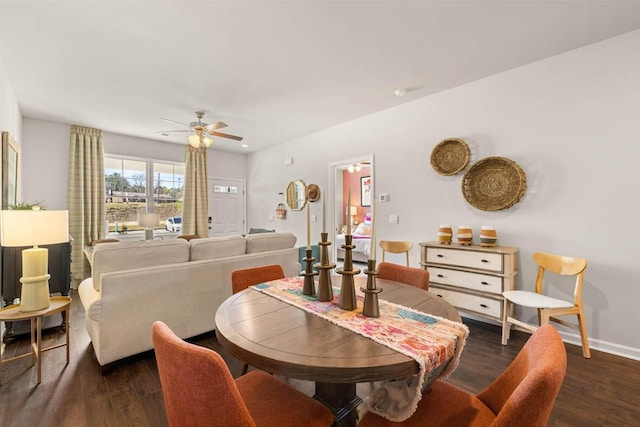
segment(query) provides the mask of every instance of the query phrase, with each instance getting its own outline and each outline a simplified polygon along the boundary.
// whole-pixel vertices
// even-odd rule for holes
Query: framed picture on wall
[[[366,207],[371,206],[372,198],[372,183],[371,176],[365,176],[360,178],[361,192],[361,206]]]
[[[19,159],[20,149],[18,145],[8,132],[2,132],[2,209],[8,209],[9,206],[17,203],[19,172],[18,168],[19,164]]]

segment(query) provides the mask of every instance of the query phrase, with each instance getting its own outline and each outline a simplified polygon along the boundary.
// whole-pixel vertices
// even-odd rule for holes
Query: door
[[[221,237],[233,235],[240,235],[245,233],[244,227],[245,221],[245,182],[242,180],[237,180],[225,178],[212,178],[208,180],[209,226],[209,237]]]

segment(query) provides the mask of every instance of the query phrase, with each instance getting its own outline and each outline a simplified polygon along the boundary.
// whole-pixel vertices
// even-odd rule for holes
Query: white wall
[[[29,202],[42,201],[48,209],[67,209],[68,160],[70,137],[70,125],[37,119],[25,118],[23,129],[24,133],[23,154],[23,186],[22,199]],[[103,132],[104,153],[180,162],[184,162],[186,147],[182,145]],[[209,175],[245,179],[246,156],[242,154],[229,153],[210,150],[208,154]]]
[[[637,174],[640,169],[639,119],[640,103],[640,31],[636,31],[356,120],[249,156],[248,199],[249,224],[293,231],[301,240],[305,238],[305,214],[290,211],[287,220],[271,223],[267,220],[283,197],[278,195],[292,179],[301,178],[326,190],[328,182],[327,163],[370,153],[375,155],[375,193],[390,193],[390,203],[379,204],[378,239],[411,240],[415,243],[411,256],[413,266],[419,266],[419,242],[437,239],[438,224],[471,225],[477,242],[480,226],[491,225],[498,230],[499,244],[520,248],[519,288],[532,290],[536,271],[530,255],[536,250],[588,258],[584,296],[592,347],[640,358],[640,337],[634,325],[640,320],[636,304],[640,299],[638,248],[640,232],[637,226]],[[446,137],[462,137],[471,147],[473,162],[488,156],[505,156],[519,163],[527,175],[528,190],[520,203],[505,211],[483,212],[468,205],[461,194],[461,174],[451,177],[437,176],[429,162],[432,147]],[[387,222],[388,214],[399,214],[400,222],[396,226]],[[319,223],[312,225],[313,240],[319,239]],[[292,166],[283,166],[284,157],[294,157]],[[522,317],[533,324],[536,320],[529,311]],[[554,294],[569,297],[569,291]],[[321,205],[311,207],[320,214]]]

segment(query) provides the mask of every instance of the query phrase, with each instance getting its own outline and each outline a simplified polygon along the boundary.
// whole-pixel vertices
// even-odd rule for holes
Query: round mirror
[[[292,210],[302,210],[306,203],[307,199],[307,195],[306,184],[301,180],[296,180],[289,183],[287,188],[286,197],[287,203]]]

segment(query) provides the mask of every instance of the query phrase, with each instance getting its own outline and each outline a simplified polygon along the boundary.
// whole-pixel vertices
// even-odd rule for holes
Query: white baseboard
[[[589,345],[590,349],[596,350],[615,355],[631,359],[640,361],[640,348],[635,348],[596,339],[589,337]],[[573,345],[581,346],[580,334],[561,330],[558,330],[564,342]],[[460,315],[470,319],[501,326],[501,322],[495,320],[473,315],[465,312]],[[512,328],[524,332],[531,333],[531,332],[512,324]]]

